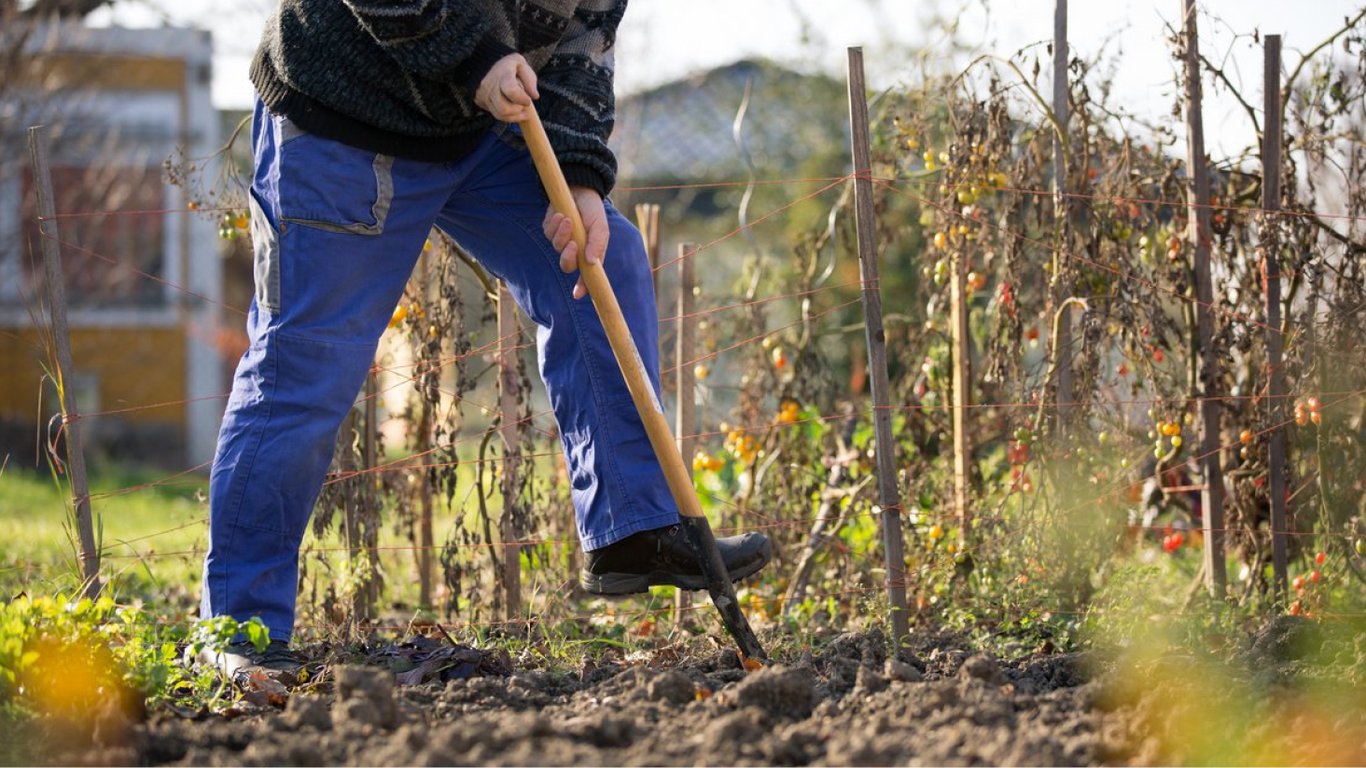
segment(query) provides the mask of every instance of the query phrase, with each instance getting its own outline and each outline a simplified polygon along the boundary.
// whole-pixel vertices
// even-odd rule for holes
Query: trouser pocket
[[[281,120],[279,203],[282,222],[312,227],[332,232],[375,236],[383,233],[394,194],[392,171],[394,157],[365,150],[302,131],[284,117],[277,117]]]

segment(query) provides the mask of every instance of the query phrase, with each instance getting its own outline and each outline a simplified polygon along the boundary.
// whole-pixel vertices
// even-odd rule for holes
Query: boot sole
[[[580,576],[581,587],[589,594],[600,596],[622,596],[648,592],[651,586],[670,586],[691,591],[703,590],[707,588],[705,577],[700,574],[680,574],[663,571],[654,571],[644,574],[613,573],[593,574],[583,571]],[[771,561],[771,548],[765,548],[759,558],[729,574],[732,582],[737,582],[755,574]]]

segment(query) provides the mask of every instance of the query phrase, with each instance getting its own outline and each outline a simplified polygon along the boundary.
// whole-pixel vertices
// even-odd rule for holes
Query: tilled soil
[[[1166,726],[1162,683],[1138,689],[1113,684],[1091,659],[1081,654],[1041,654],[1005,663],[946,637],[928,638],[892,659],[879,635],[851,633],[837,637],[816,654],[802,653],[760,670],[746,670],[732,651],[670,663],[608,663],[572,674],[520,669],[505,676],[478,676],[437,684],[398,686],[390,671],[366,666],[335,666],[321,692],[291,694],[281,710],[267,704],[251,714],[190,718],[163,711],[130,728],[126,739],[94,751],[55,756],[61,761],[161,765],[911,765],[978,764],[1047,765],[1178,762],[1187,757],[1159,738]],[[1348,736],[1328,753],[1299,753],[1317,763],[1357,762],[1366,757],[1366,710],[1357,709],[1333,725]]]

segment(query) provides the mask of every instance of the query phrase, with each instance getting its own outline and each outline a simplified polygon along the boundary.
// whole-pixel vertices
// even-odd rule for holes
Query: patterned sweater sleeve
[[[512,39],[511,22],[501,11],[502,4],[462,0],[342,0],[365,31],[405,70],[431,80],[462,83],[472,92],[495,62],[516,51],[505,42]]]
[[[627,0],[582,0],[568,24],[553,55],[538,73],[539,111],[570,185],[593,188],[605,197],[616,183],[617,162],[606,143],[614,125],[614,46],[617,27],[625,11]]]

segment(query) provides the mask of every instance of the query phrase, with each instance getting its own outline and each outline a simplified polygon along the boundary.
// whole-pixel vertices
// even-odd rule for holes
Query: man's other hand
[[[609,238],[609,227],[602,197],[594,189],[583,187],[572,187],[571,192],[587,232],[586,263],[600,264],[604,258]],[[543,231],[560,255],[560,267],[567,274],[579,269],[579,249],[572,236],[572,223],[568,217],[549,208],[543,222]],[[581,276],[573,290],[573,298],[580,299],[588,294]]]

